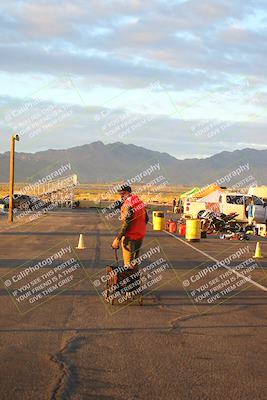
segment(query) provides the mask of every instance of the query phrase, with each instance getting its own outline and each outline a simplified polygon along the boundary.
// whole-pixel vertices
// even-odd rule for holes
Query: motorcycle
[[[199,216],[201,220],[202,229],[208,233],[208,234],[213,233],[235,233],[242,232],[244,227],[234,219],[239,215],[236,213],[232,213],[228,215],[221,213],[217,213],[212,211],[206,210]]]

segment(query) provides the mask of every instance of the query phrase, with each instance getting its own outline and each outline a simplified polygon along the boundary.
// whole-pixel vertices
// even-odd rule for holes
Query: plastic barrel
[[[153,230],[157,231],[161,231],[165,229],[165,219],[164,212],[160,211],[153,211]]]
[[[188,219],[186,222],[186,240],[191,241],[199,241],[201,238],[201,220],[199,219]]]
[[[165,226],[165,228],[168,232],[169,231],[169,227],[171,220],[167,220]]]
[[[186,224],[180,224],[179,229],[179,233],[181,236],[185,236],[186,234]]]
[[[177,222],[175,221],[171,221],[169,224],[169,229],[168,229],[170,233],[176,233],[177,229]]]

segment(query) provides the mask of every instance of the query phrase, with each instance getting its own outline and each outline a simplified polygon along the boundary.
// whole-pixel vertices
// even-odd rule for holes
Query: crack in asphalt
[[[60,399],[63,400],[67,398],[66,396],[73,393],[78,380],[78,376],[75,364],[68,360],[69,353],[73,353],[80,348],[83,343],[85,339],[84,337],[79,337],[75,331],[70,338],[64,343],[62,348],[55,355],[51,356],[50,360],[54,362],[58,367],[59,365],[60,375],[51,393],[50,400],[56,400]]]
[[[68,361],[66,355],[71,352],[75,351],[79,346],[79,342],[81,339],[78,335],[77,330],[73,329],[70,332],[71,334],[69,338],[64,340],[61,349],[55,354],[50,357],[50,360],[56,364],[59,367],[60,375],[56,383],[55,384],[50,397],[50,400],[56,400],[59,398],[62,400],[66,397],[64,397],[65,392],[72,390],[73,382],[76,380],[72,377],[77,375],[76,369],[74,364]],[[76,307],[74,307],[77,296],[74,296],[72,301],[70,313],[68,315],[65,322],[64,326],[67,327],[73,316]],[[60,392],[62,393],[60,397],[57,396]]]
[[[230,310],[222,311],[210,314],[209,315],[209,311],[201,313],[193,314],[194,315],[191,314],[187,316],[181,317],[181,316],[174,319],[170,321],[170,330],[177,330],[181,331],[184,327],[181,326],[180,323],[192,320],[198,318],[206,317],[210,315],[214,316],[217,315],[221,316],[221,315],[225,314],[229,314],[233,312],[237,312],[242,311],[242,310],[247,308],[247,306],[243,305],[239,305]]]

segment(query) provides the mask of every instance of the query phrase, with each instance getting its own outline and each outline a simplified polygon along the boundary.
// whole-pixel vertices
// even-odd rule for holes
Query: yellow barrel
[[[153,211],[153,230],[160,231],[164,230],[165,228],[165,219],[164,212],[162,211]]]
[[[187,219],[186,222],[186,240],[191,241],[199,241],[201,238],[201,220],[199,219]]]

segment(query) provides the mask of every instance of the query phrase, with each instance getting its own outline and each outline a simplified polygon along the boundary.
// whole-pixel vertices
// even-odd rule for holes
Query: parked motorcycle
[[[202,229],[208,233],[230,233],[234,232],[235,233],[244,231],[242,225],[234,219],[239,215],[236,213],[232,213],[228,215],[221,213],[217,213],[212,211],[206,210],[198,216],[201,218]]]

